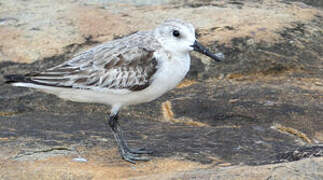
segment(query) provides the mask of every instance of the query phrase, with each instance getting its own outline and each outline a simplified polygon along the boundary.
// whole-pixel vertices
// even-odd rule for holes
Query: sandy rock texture
[[[183,0],[134,1],[130,0],[86,0],[82,1],[68,0],[63,1],[35,0],[2,0],[0,4],[0,179],[265,179],[269,180],[284,179],[323,179],[323,58],[323,18],[322,1],[280,0],[247,1]],[[204,56],[193,52],[191,69],[185,80],[178,87],[153,102],[125,108],[120,115],[120,121],[131,146],[144,146],[155,151],[150,162],[141,162],[134,165],[121,161],[111,131],[107,124],[108,107],[97,104],[76,103],[59,99],[54,96],[38,92],[32,89],[12,87],[4,83],[3,75],[41,70],[59,64],[84,50],[106,41],[121,37],[136,31],[150,29],[169,18],[180,18],[193,23],[197,29],[199,40],[213,51],[222,51],[226,57],[225,61],[216,63]]]
[[[202,41],[208,43],[215,41],[222,43],[229,43],[232,38],[237,37],[252,36],[255,41],[271,41],[278,40],[280,37],[275,31],[287,26],[293,22],[305,22],[313,18],[319,11],[303,3],[298,2],[287,4],[282,4],[275,1],[264,1],[261,3],[257,3],[250,1],[245,2],[233,1],[228,3],[224,1],[149,1],[137,4],[128,2],[104,1],[67,1],[33,0],[29,1],[13,0],[1,3],[0,10],[0,28],[1,48],[0,61],[4,61],[25,62],[29,63],[46,58],[60,55],[65,53],[69,53],[73,54],[76,49],[92,43],[99,43],[140,30],[151,29],[165,20],[171,18],[180,18],[189,21],[199,28]]]

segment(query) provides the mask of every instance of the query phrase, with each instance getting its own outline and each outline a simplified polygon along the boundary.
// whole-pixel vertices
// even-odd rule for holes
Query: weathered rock
[[[130,1],[121,1],[121,3],[113,3],[113,1],[63,1],[35,0],[29,1],[9,0],[3,2],[0,8],[0,40],[0,61],[4,61],[25,62],[29,63],[49,57],[58,56],[64,54],[73,54],[81,48],[88,48],[88,42],[95,42],[99,43],[139,30],[152,28],[169,18],[179,18],[187,20],[193,23],[198,28],[201,35],[201,40],[206,43],[217,41],[220,43],[230,43],[232,38],[249,36],[253,38],[256,42],[261,41],[271,42],[280,39],[280,35],[275,32],[295,21],[301,22],[305,22],[312,19],[315,15],[319,13],[318,9],[306,5],[302,3],[291,3],[287,4],[276,1],[272,1],[257,3],[250,1],[243,2],[209,1],[169,1],[143,1],[139,6],[135,4],[122,4]]]
[[[149,29],[170,17],[183,18],[195,24],[202,42],[206,44],[213,50],[220,49],[226,56],[226,61],[217,64],[203,56],[193,53],[192,66],[186,80],[182,85],[153,102],[126,108],[121,112],[121,124],[131,145],[136,146],[142,145],[154,150],[153,161],[134,166],[121,161],[116,149],[112,134],[106,122],[109,108],[103,105],[76,103],[59,99],[54,96],[38,92],[32,89],[13,87],[0,83],[0,179],[81,179],[130,178],[149,175],[140,179],[155,179],[164,175],[165,179],[183,178],[214,179],[279,179],[287,176],[291,179],[321,179],[322,158],[316,158],[322,156],[323,146],[323,110],[322,106],[323,78],[322,54],[323,50],[322,10],[300,2],[284,1],[165,1],[143,1],[139,4],[118,4],[114,1],[33,1],[6,1],[0,3],[0,39],[0,61],[7,61],[0,63],[0,82],[4,82],[2,74],[21,73],[45,69],[65,61],[77,52],[104,41],[113,39],[141,29]],[[281,163],[310,158],[294,163]],[[271,163],[281,164],[259,166]],[[218,168],[221,166],[231,166],[227,168]]]
[[[283,180],[287,179],[300,180],[312,180],[323,179],[323,158],[317,159],[308,159],[296,162],[290,163],[285,163],[272,165],[268,165],[255,167],[247,166],[219,167],[209,169],[195,170],[188,172],[182,172],[152,175],[134,178],[131,179],[136,180],[141,180],[158,179],[162,180],[171,179],[208,179],[225,180],[229,179],[248,180]]]

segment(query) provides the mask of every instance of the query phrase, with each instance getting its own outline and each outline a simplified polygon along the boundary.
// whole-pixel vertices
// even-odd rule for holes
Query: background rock
[[[213,179],[222,180],[233,179],[246,180],[273,179],[278,180],[289,179],[293,179],[297,180],[302,179],[321,179],[323,178],[321,162],[322,158],[318,159],[308,159],[292,163],[285,163],[279,164],[254,167],[247,166],[243,167],[238,166],[232,167],[227,167],[197,170],[189,172],[175,173],[163,174],[159,174],[151,176],[144,177],[134,178],[139,180],[150,179]]]
[[[146,29],[151,29],[165,20],[171,18],[180,18],[189,21],[199,28],[201,42],[210,43],[213,41],[230,44],[232,38],[249,36],[253,38],[255,42],[261,41],[272,42],[281,38],[277,31],[295,21],[302,22],[306,22],[319,13],[319,10],[306,5],[302,3],[283,3],[276,1],[267,1],[260,3],[256,3],[252,1],[241,2],[239,1],[159,1],[138,1],[138,3],[129,3],[130,1],[99,1],[65,1],[33,0],[29,1],[13,0],[3,2],[0,7],[0,17],[0,34],[1,42],[0,61],[4,61],[25,62],[29,63],[46,58],[66,54],[71,55],[78,51],[80,47],[88,48],[88,42],[94,42],[99,43],[105,41],[136,31]]]
[[[322,106],[323,74],[322,54],[323,50],[322,11],[320,1],[204,1],[143,1],[132,3],[128,1],[49,1],[11,1],[0,2],[0,74],[22,73],[49,68],[64,61],[81,51],[105,41],[114,39],[139,30],[153,28],[167,18],[180,18],[192,22],[198,29],[199,39],[214,51],[220,50],[226,55],[225,62],[215,63],[203,55],[192,53],[192,66],[185,82],[177,88],[153,102],[126,108],[121,112],[121,124],[125,131],[130,144],[134,146],[145,146],[154,150],[153,161],[146,163],[139,163],[134,166],[120,160],[110,129],[106,124],[109,108],[103,105],[76,103],[59,99],[55,96],[37,92],[32,89],[13,87],[1,83],[0,88],[0,179],[82,179],[125,178],[157,178],[152,174],[164,174],[166,179],[179,178],[190,179],[195,177],[240,179],[239,173],[246,179],[277,179],[290,175],[290,179],[319,179],[323,176],[319,168],[323,166],[321,157],[323,149],[323,110]],[[303,161],[276,165],[265,165],[299,160],[311,157]],[[86,158],[84,162],[74,160],[76,158]],[[0,83],[4,77],[0,76]]]

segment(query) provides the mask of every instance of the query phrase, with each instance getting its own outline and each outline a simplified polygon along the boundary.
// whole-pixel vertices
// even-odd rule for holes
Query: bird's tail
[[[9,84],[21,82],[25,83],[29,83],[31,82],[30,78],[25,76],[26,75],[13,74],[11,75],[6,75],[4,76],[5,80],[5,83]]]

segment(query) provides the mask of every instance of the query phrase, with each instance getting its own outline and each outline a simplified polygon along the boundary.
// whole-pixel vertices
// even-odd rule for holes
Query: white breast
[[[190,57],[188,53],[182,56],[174,56],[169,59],[162,61],[159,69],[156,73],[154,80],[151,86],[154,87],[157,92],[160,91],[164,91],[163,93],[170,90],[174,88],[182,81],[189,70],[190,66]]]

